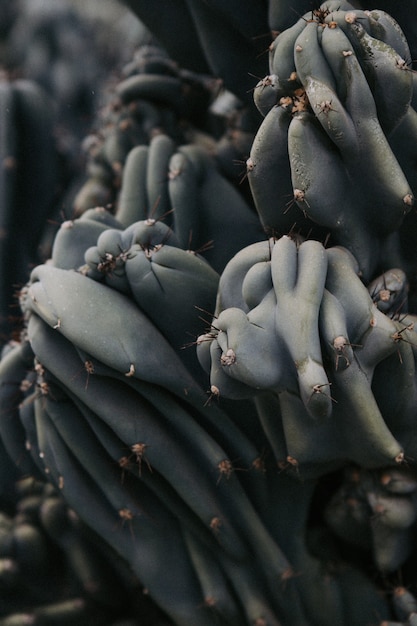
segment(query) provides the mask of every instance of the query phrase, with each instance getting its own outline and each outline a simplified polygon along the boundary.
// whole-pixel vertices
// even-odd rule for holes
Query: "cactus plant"
[[[327,2],[314,9],[299,1],[291,15],[284,2],[255,3],[246,11],[212,0],[204,5],[194,0],[171,3],[165,15],[184,19],[175,39],[166,18],[157,21],[145,2],[127,2],[167,47],[146,46],[122,72],[89,153],[85,180],[74,200],[74,214],[58,227],[49,258],[32,269],[19,293],[22,332],[6,343],[0,362],[0,441],[3,454],[1,483],[6,513],[0,517],[0,578],[16,595],[0,609],[0,623],[112,623],[117,617],[141,621],[142,604],[123,609],[135,585],[149,596],[151,615],[174,626],[302,626],[414,624],[416,611],[416,375],[415,193],[415,84],[409,44],[396,20],[384,9],[356,8],[347,2]],[[42,596],[31,572],[48,581],[50,563],[45,555],[47,545],[65,557],[66,590],[54,585]],[[238,103],[235,115],[214,123],[210,105],[216,101],[219,77]],[[239,186],[224,158],[245,148],[253,140],[245,157],[247,186]],[[40,486],[35,499],[21,502],[9,484],[24,476]],[[263,27],[272,34],[269,54],[254,61]],[[266,70],[250,91],[247,84],[252,65]],[[28,602],[18,601],[23,583],[32,591]],[[233,117],[235,143],[226,140]],[[184,35],[194,55],[184,54]]]

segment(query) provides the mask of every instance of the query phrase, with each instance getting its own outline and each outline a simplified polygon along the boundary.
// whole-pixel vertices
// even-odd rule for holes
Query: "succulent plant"
[[[0,365],[0,583],[14,591],[12,603],[0,605],[0,626],[25,622],[45,624],[113,623],[117,619],[174,626],[384,626],[414,623],[417,612],[415,565],[417,508],[416,429],[417,376],[415,215],[416,173],[416,88],[410,43],[389,11],[329,1],[313,9],[303,0],[290,8],[279,0],[247,6],[192,0],[163,3],[160,14],[140,0],[126,2],[161,41],[142,47],[120,75],[87,145],[86,176],[73,200],[74,213],[57,228],[48,258],[36,263],[23,258],[24,285],[19,289],[20,333],[6,334]],[[46,595],[38,594],[39,580],[48,581],[51,567],[47,547],[65,556],[65,590],[53,584]],[[38,486],[34,499],[21,501],[15,487],[18,477]],[[0,144],[5,156],[19,126],[7,123],[0,130]],[[220,78],[226,90],[227,113],[215,114]],[[27,233],[36,231],[25,222],[12,245],[25,250]],[[247,180],[239,182],[230,159],[243,157]],[[5,82],[3,116],[19,87]],[[264,45],[256,37],[269,32],[268,56],[256,56]],[[28,603],[19,598],[23,583],[32,591]],[[10,180],[5,174],[0,190],[7,200]],[[40,230],[47,217],[41,211],[33,218]],[[150,601],[133,603],[135,590]],[[11,201],[4,202],[4,216],[9,220]]]

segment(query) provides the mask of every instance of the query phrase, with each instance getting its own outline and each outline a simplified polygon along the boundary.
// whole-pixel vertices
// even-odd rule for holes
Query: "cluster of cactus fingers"
[[[0,626],[22,623],[56,624],[111,623],[116,616],[130,618],[135,608],[122,612],[121,603],[132,600],[124,566],[163,615],[175,626],[382,626],[415,623],[417,610],[413,569],[417,513],[416,437],[417,357],[415,232],[417,97],[408,44],[396,21],[382,10],[364,11],[341,0],[310,11],[304,0],[295,4],[307,12],[276,34],[269,50],[269,74],[253,88],[251,110],[244,79],[229,72],[232,60],[245,59],[259,44],[247,44],[263,23],[283,24],[283,4],[259,2],[238,15],[219,1],[174,3],[166,10],[184,18],[174,40],[142,3],[129,2],[173,51],[190,24],[191,70],[183,70],[157,45],[142,46],[115,87],[94,135],[87,137],[86,176],[73,201],[73,213],[56,229],[48,260],[34,266],[19,292],[22,332],[4,345],[0,362],[0,447],[18,474],[41,486],[29,531],[42,534],[67,559],[70,594],[54,587],[24,606],[18,602],[20,572],[29,577],[38,560],[46,567],[45,554],[20,533],[21,521],[0,516],[0,584],[13,588],[16,603],[0,608]],[[223,76],[231,95],[242,99],[235,116],[226,113],[232,134],[210,133],[218,83],[209,74]],[[240,152],[254,138],[246,161],[248,187],[238,187],[227,157]],[[118,554],[121,581],[110,593],[107,564]],[[0,124],[0,144],[5,159],[10,150]],[[222,35],[229,37],[230,59],[219,46]],[[10,86],[0,89],[0,104],[11,98]],[[5,207],[12,191],[4,172]],[[16,558],[8,546],[26,541]],[[96,547],[105,563],[97,573]],[[253,135],[254,110],[261,117]]]
[[[197,127],[205,127],[208,103],[212,99],[216,84],[213,79],[182,70],[158,45],[142,45],[138,49],[133,60],[122,69],[123,76],[112,89],[109,85],[107,95],[100,114],[99,125],[85,140],[84,145],[87,162],[85,179],[74,199],[74,209],[76,216],[94,206],[113,206],[121,186],[121,178],[127,156],[136,145],[145,148],[156,134],[163,133],[172,141],[165,144],[165,158],[176,142],[185,143],[187,135],[193,135]],[[139,150],[135,160],[137,169],[139,160],[146,160],[145,151]],[[162,153],[159,158],[161,164]]]
[[[336,246],[325,249],[319,241],[308,240],[298,243],[287,235],[278,239],[255,243],[241,250],[228,264],[220,277],[216,310],[209,330],[197,339],[197,354],[201,364],[210,375],[210,382],[220,396],[232,399],[253,398],[262,416],[262,424],[274,448],[277,464],[291,463],[297,472],[306,477],[316,477],[350,460],[365,468],[396,464],[415,457],[414,435],[410,434],[414,418],[416,385],[415,362],[417,341],[412,314],[398,314],[398,306],[407,308],[407,282],[403,271],[395,269],[375,279],[367,288],[360,279],[357,261],[346,248]]]
[[[367,554],[371,553],[377,569],[386,574],[397,571],[410,557],[414,550],[414,539],[417,510],[416,492],[417,488],[415,471],[408,468],[387,468],[373,471],[360,469],[353,467],[346,470],[343,482],[333,495],[325,510],[324,515],[327,524],[342,541]]]
[[[327,250],[317,241],[296,242],[287,236],[277,240],[260,240],[259,225],[234,188],[218,174],[211,159],[197,146],[176,149],[169,137],[160,133],[150,142],[147,158],[131,170],[128,156],[115,215],[103,208],[88,209],[79,218],[63,223],[55,238],[50,261],[34,269],[19,301],[27,322],[21,343],[7,347],[0,365],[2,413],[0,428],[7,452],[23,473],[48,479],[83,520],[127,562],[151,596],[176,625],[247,624],[309,624],[316,610],[317,596],[325,590],[334,605],[333,617],[353,625],[355,617],[344,618],[341,599],[350,589],[344,578],[363,581],[360,571],[340,572],[328,590],[319,560],[308,555],[303,534],[315,482],[297,485],[282,469],[315,465],[314,476],[342,463],[342,435],[336,460],[314,450],[312,459],[298,453],[306,448],[310,425],[331,422],[334,402],[322,357],[318,321],[325,293],[338,302],[341,266],[349,269],[351,314],[324,316],[327,334],[342,320],[336,336],[345,336],[347,353],[371,328],[371,315],[384,317],[359,279],[353,255],[340,247]],[[219,308],[214,324],[221,351],[220,366],[232,373],[236,365],[244,380],[231,379],[231,404],[221,382],[213,381],[196,360],[201,347],[206,351],[210,342],[201,341],[210,313]],[[272,436],[261,410],[276,392],[283,393],[286,416],[294,399],[301,432],[293,425],[292,443]],[[217,241],[228,235],[232,240],[220,250],[192,252],[184,244],[188,214],[196,230]],[[387,431],[365,465],[396,463],[402,459],[402,448]],[[175,186],[184,171],[195,190],[191,211]],[[221,233],[216,207],[228,201],[228,217],[243,227]],[[158,171],[172,172],[172,160],[186,161],[191,165],[155,182],[148,162],[162,163]],[[134,172],[145,182],[142,201],[129,204]],[[354,367],[346,356],[330,348],[336,374]],[[371,609],[389,615],[372,584],[369,593]],[[260,348],[268,366],[249,367]],[[395,340],[385,339],[382,356],[397,351]],[[352,460],[360,462],[367,453],[355,453],[351,442]],[[370,426],[365,410],[360,423],[365,433]],[[221,344],[229,323],[232,330],[229,343]],[[277,446],[291,447],[283,457],[277,453]],[[397,332],[394,323],[388,318],[386,331]],[[368,378],[362,385],[372,398]],[[242,354],[232,335],[244,344]],[[326,441],[340,437],[332,430]],[[258,405],[257,390],[265,394]]]
[[[317,511],[321,521],[313,523],[307,532],[310,550],[331,564],[332,575],[338,574],[352,593],[349,609],[357,614],[350,613],[351,624],[361,623],[359,615],[369,610],[367,623],[382,626],[410,626],[415,623],[417,606],[415,594],[415,579],[414,560],[417,511],[416,492],[417,485],[415,466],[383,467],[373,470],[364,469],[357,465],[348,464],[341,473],[330,475],[330,482],[324,488],[325,497]],[[375,591],[370,585],[369,572],[374,580],[379,579],[378,586],[383,590],[389,605],[388,612],[381,611],[376,602],[370,608],[368,604]],[[345,561],[352,563],[367,574],[361,582],[357,575],[353,579]],[[329,486],[333,481],[333,486],[329,492]]]
[[[121,366],[116,355],[111,364],[103,363],[81,337],[69,340],[71,312],[57,327],[47,312],[49,305],[55,308],[56,301],[49,303],[29,287],[28,297],[39,305],[38,313],[30,312],[27,333],[36,357],[35,366],[21,385],[25,395],[9,428],[14,427],[16,440],[23,434],[20,447],[26,451],[26,464],[33,463],[32,473],[49,480],[71,509],[126,561],[149,594],[176,625],[261,624],[367,624],[371,615],[391,616],[389,603],[358,569],[341,564],[332,570],[306,548],[305,532],[316,482],[298,483],[278,468],[268,452],[268,438],[251,440],[245,428],[258,429],[257,416],[241,409],[239,417],[246,427],[239,427],[230,415],[213,403],[204,406],[201,389],[185,378],[173,391],[170,387],[171,368],[158,373],[150,358],[145,358],[148,380],[143,378],[143,369]],[[124,346],[123,351],[131,350],[149,356],[150,347]],[[79,293],[61,274],[59,280],[70,294]],[[359,588],[366,599],[366,606],[360,601],[350,602]],[[326,598],[327,621],[322,621],[319,604]],[[88,283],[91,279],[68,269],[67,274]],[[99,333],[95,335],[98,351],[104,346]],[[21,348],[19,344],[4,358],[3,363]],[[163,349],[163,340],[154,335],[155,345]],[[92,282],[102,290],[113,291],[108,286]],[[178,380],[181,374],[179,363],[174,363]],[[114,353],[106,335],[108,354]],[[161,359],[170,365],[168,352]],[[89,296],[97,303],[95,290]],[[128,310],[125,325],[133,312]],[[112,327],[121,342],[117,327]]]
[[[254,93],[256,105],[264,118],[253,143],[247,169],[255,204],[264,227],[272,234],[284,235],[292,228],[306,236],[311,231],[319,237],[327,235],[332,243],[347,247],[356,257],[364,280],[369,281],[383,264],[395,266],[402,253],[400,230],[407,216],[415,223],[413,208],[416,185],[413,142],[417,128],[414,89],[415,83],[409,47],[396,22],[382,10],[366,11],[355,9],[346,2],[326,2],[318,9],[303,16],[292,26],[279,34],[270,46],[269,75],[257,84]],[[404,151],[406,133],[408,146]]]
[[[270,624],[278,623],[278,613],[290,614],[297,605],[297,591],[290,579],[285,593],[279,586],[286,577],[292,578],[291,566],[274,534],[274,514],[267,511],[270,487],[262,459],[262,450],[235,423],[232,416],[207,398],[203,380],[199,385],[198,363],[190,360],[178,344],[196,320],[195,338],[203,331],[205,322],[199,319],[199,311],[214,310],[219,274],[201,257],[179,246],[175,232],[161,221],[141,220],[125,228],[102,227],[103,211],[95,210],[62,227],[63,239],[57,236],[50,263],[36,267],[20,300],[27,319],[27,338],[3,357],[3,388],[21,392],[30,385],[17,382],[35,356],[35,365],[29,379],[35,377],[35,389],[17,406],[8,404],[5,392],[3,428],[9,435],[8,452],[17,463],[17,450],[25,449],[26,472],[38,471],[52,481],[75,511],[126,559],[150,594],[177,624],[211,624],[214,618],[226,624],[267,619]],[[73,253],[76,241],[87,243],[80,235],[83,225],[95,239],[96,245],[86,247],[84,265],[66,268],[65,248]],[[252,405],[238,409],[250,428],[254,428],[257,417]],[[73,235],[73,246],[60,245]],[[296,610],[293,623],[300,623]],[[155,566],[163,560],[166,569]],[[87,217],[97,214],[99,222]]]
[[[128,616],[134,594],[140,593],[140,585],[131,575],[122,561],[81,522],[79,518],[50,483],[28,477],[16,481],[12,498],[2,499],[0,519],[0,582],[2,593],[0,608],[0,625],[7,626],[18,624],[50,625],[69,624],[91,625],[98,624],[116,624],[116,620]]]

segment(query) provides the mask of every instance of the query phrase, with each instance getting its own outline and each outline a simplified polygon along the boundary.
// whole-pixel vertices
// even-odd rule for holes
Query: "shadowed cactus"
[[[34,623],[111,623],[118,617],[141,622],[142,607],[149,626],[163,619],[176,626],[376,626],[414,623],[416,611],[416,388],[415,229],[415,84],[409,44],[396,21],[385,11],[331,1],[313,9],[304,2],[295,3],[293,14],[278,0],[244,9],[216,2],[173,2],[157,20],[144,2],[127,3],[155,32],[169,53],[154,45],[143,47],[121,76],[89,154],[85,180],[74,202],[75,214],[57,229],[49,259],[35,266],[19,294],[22,333],[5,345],[0,363],[0,435],[4,456],[4,516],[0,521],[0,577],[11,589],[20,590],[17,569],[23,567],[33,598],[27,605],[17,601],[0,609],[0,624],[29,618]],[[70,593],[52,586],[47,597],[40,597],[30,571],[49,579],[46,543],[65,556]],[[37,502],[17,504],[6,487],[18,474],[43,485]],[[240,187],[225,156],[243,151],[252,133],[253,142],[246,155],[247,187]],[[220,77],[237,109],[213,118]],[[121,610],[121,602],[132,602],[125,569],[151,601]],[[257,56],[263,26],[272,41],[265,56]],[[263,71],[250,91],[251,62]],[[2,150],[17,128],[4,125]],[[175,40],[166,16],[180,20]],[[106,566],[97,571],[97,549]],[[235,122],[233,141],[224,141]]]

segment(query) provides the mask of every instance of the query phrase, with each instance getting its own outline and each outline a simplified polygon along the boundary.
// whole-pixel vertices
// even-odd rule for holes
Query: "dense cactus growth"
[[[0,589],[9,592],[7,601],[0,596],[0,624],[121,624],[153,626],[410,626],[416,622],[417,435],[416,224],[416,86],[410,42],[386,5],[378,9],[330,1],[312,10],[309,2],[253,2],[242,12],[234,2],[163,2],[158,20],[145,1],[126,2],[158,39],[141,46],[103,95],[103,105],[85,142],[86,164],[82,180],[51,241],[47,219],[57,199],[54,144],[34,163],[29,147],[48,136],[44,91],[33,82],[5,80],[0,95],[0,147],[5,165],[23,162],[26,168],[4,168],[0,184],[5,253],[0,258],[5,287],[0,293],[0,310],[5,320],[15,304],[20,323],[5,327],[0,372]],[[180,25],[173,38],[172,19]],[[405,33],[414,33],[411,17]]]
[[[97,537],[93,530],[85,525],[50,483],[28,477],[11,482],[7,500],[2,496],[2,510],[0,518],[0,554],[1,614],[0,621],[2,625],[31,623],[42,624],[117,624],[122,620],[128,619],[133,606],[139,607],[141,590],[139,581],[135,579],[119,556]],[[157,620],[162,614],[143,597],[142,604]]]
[[[11,81],[5,78],[0,81],[0,149],[1,153],[0,194],[1,212],[0,259],[0,344],[4,345],[16,325],[13,319],[18,317],[15,295],[16,288],[26,282],[29,267],[40,262],[42,258],[39,252],[46,221],[53,214],[61,180],[57,148],[53,138],[54,120],[51,101],[44,90],[32,80],[22,79]]]

